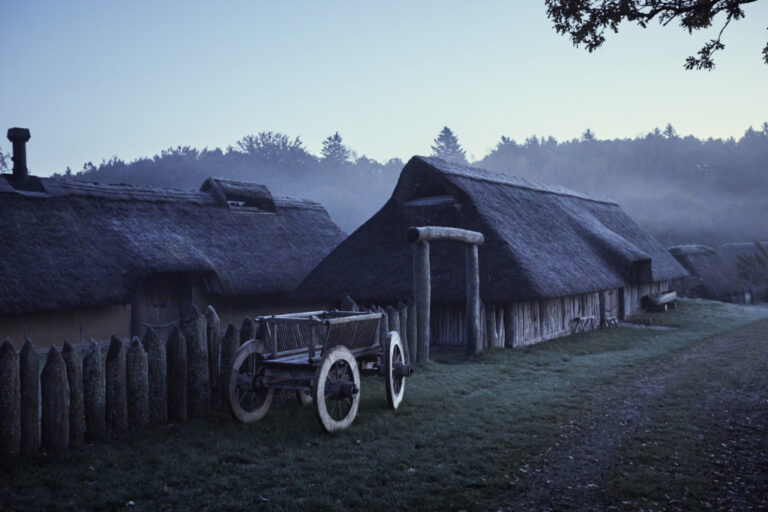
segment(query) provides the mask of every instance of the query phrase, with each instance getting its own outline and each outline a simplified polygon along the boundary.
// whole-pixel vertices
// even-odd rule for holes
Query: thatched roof
[[[324,208],[315,202],[272,197],[265,186],[217,179],[207,179],[201,191],[182,191],[130,185],[104,185],[71,180],[30,177],[42,185],[43,192],[19,191],[4,175],[0,175],[0,262],[0,313],[48,310],[128,302],[144,277],[156,273],[199,273],[205,276],[212,293],[231,297],[292,292],[309,271],[344,238],[344,234],[330,219]]]
[[[303,298],[339,300],[347,295],[363,301],[385,301],[402,299],[411,296],[412,254],[405,237],[408,226],[440,225],[480,231],[485,235],[485,244],[480,248],[481,294],[485,300],[506,301],[570,295],[624,286],[627,282],[673,279],[687,273],[652,236],[638,225],[615,203],[560,188],[447,162],[437,158],[413,157],[403,170],[391,198],[376,214],[343,242],[314,269],[298,289],[297,295]],[[431,244],[433,297],[437,300],[464,300],[464,257],[462,248],[442,241]]]
[[[746,283],[737,273],[735,267],[724,260],[714,248],[702,245],[681,245],[668,248],[670,252],[690,274],[683,287],[683,293],[689,296],[713,299],[728,299],[744,287]]]

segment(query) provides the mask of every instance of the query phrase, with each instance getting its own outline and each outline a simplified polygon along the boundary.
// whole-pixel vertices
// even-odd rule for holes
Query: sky
[[[504,135],[520,141],[533,134],[572,140],[589,128],[600,138],[634,137],[671,122],[679,133],[703,137],[740,137],[748,126],[760,127],[768,118],[768,65],[762,64],[760,52],[768,40],[768,0],[745,6],[746,18],[731,24],[724,34],[725,50],[716,55],[716,71],[685,71],[682,63],[720,28],[690,35],[676,26],[642,29],[625,25],[594,53],[573,47],[567,37],[556,34],[547,18],[543,0],[303,1],[72,1],[0,0],[0,128],[29,127],[28,162],[31,173],[43,176],[117,156],[128,161],[180,145],[214,148],[234,145],[242,136],[272,129],[301,138],[311,152],[318,153],[323,139],[337,131],[355,152],[382,161],[430,152],[430,143],[445,124],[455,131],[471,159],[482,159]],[[0,149],[10,152],[10,142],[1,138]]]

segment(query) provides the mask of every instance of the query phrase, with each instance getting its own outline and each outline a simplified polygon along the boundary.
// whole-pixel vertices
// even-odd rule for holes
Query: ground
[[[224,414],[179,426],[157,427],[102,444],[81,446],[62,456],[0,461],[0,510],[345,510],[759,510],[768,508],[768,391],[768,308],[738,306],[702,301],[684,301],[676,311],[639,318],[655,326],[590,332],[521,349],[497,349],[469,359],[459,350],[434,351],[434,361],[408,381],[405,400],[397,412],[387,410],[383,383],[375,378],[363,379],[360,414],[350,430],[334,437],[321,431],[309,408],[300,408],[289,395],[281,398],[262,422],[240,426]]]

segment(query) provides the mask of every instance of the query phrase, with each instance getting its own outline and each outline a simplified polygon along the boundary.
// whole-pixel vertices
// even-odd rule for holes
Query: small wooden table
[[[595,316],[589,315],[591,316],[582,316],[576,317],[571,320],[572,326],[572,332],[576,333],[580,331],[585,332],[588,325],[592,328],[594,328]]]

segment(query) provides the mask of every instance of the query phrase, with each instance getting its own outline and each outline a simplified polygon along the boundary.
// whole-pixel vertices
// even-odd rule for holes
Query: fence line
[[[83,442],[97,442],[129,430],[140,430],[151,424],[182,423],[190,417],[204,417],[223,410],[228,399],[227,391],[231,362],[238,347],[258,335],[258,328],[253,319],[246,317],[239,329],[231,323],[222,329],[218,315],[210,305],[203,315],[193,306],[185,316],[181,326],[174,326],[164,342],[152,328],[147,328],[143,338],[135,337],[126,342],[112,335],[105,355],[100,344],[92,339],[87,346],[79,350],[65,341],[60,352],[55,346],[48,349],[44,366],[40,372],[39,355],[27,339],[18,354],[9,339],[0,344],[0,455],[33,455],[41,449],[47,453],[56,453]],[[352,299],[344,300],[342,310],[383,312],[378,339],[384,340],[388,331],[397,330],[403,340],[406,357],[415,358],[415,339],[409,346],[406,340],[415,338],[415,317],[412,306],[401,302],[395,306],[360,308]]]

